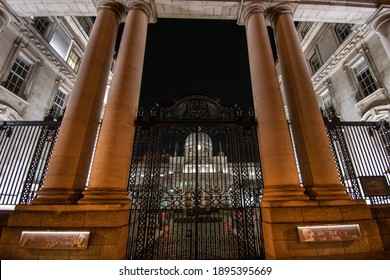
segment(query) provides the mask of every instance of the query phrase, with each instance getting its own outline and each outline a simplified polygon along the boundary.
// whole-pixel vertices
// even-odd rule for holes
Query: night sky
[[[208,93],[217,97],[226,102],[237,104],[245,110],[253,106],[245,28],[237,25],[236,21],[218,20],[162,19],[158,19],[157,23],[149,24],[140,100],[140,107],[144,107],[146,114],[156,102],[167,102],[191,91],[199,91]]]

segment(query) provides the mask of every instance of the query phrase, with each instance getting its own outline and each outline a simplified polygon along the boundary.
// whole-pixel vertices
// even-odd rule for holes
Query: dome
[[[186,138],[185,143],[185,155],[188,156],[195,156],[196,154],[196,150],[198,150],[198,156],[211,156],[212,154],[212,141],[211,139],[206,133],[202,132],[194,132],[196,133],[192,133]]]

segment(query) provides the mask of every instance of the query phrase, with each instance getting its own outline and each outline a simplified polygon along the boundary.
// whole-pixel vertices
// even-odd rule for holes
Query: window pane
[[[20,95],[20,91],[27,77],[31,66],[29,63],[19,56],[16,59],[14,64],[9,74],[7,79],[4,84],[4,87],[15,94]]]
[[[77,72],[80,64],[80,60],[81,60],[79,55],[73,50],[71,50],[68,57],[67,62],[70,67],[75,71]]]
[[[302,39],[304,39],[311,28],[313,24],[312,22],[309,22],[305,23],[301,31]]]
[[[34,17],[32,18],[33,22],[33,25],[40,34],[44,36],[47,30],[50,25],[50,21],[49,18],[45,17]]]
[[[54,99],[53,105],[52,107],[54,111],[54,118],[56,118],[64,113],[63,112],[65,105],[66,94],[60,90],[58,90]]]
[[[366,61],[363,60],[353,69],[360,88],[364,96],[365,97],[376,91],[378,88],[367,64]]]
[[[320,60],[317,52],[314,52],[312,56],[310,58],[309,63],[311,67],[313,74],[315,73],[321,68],[322,64]]]
[[[345,39],[352,33],[352,29],[353,25],[352,24],[340,23],[335,25],[335,28],[334,28],[340,43],[344,42]]]

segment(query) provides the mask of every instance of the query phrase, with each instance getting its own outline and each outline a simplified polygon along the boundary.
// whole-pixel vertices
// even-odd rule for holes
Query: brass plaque
[[[363,176],[359,177],[362,187],[366,196],[375,196],[390,195],[390,192],[388,184],[386,178],[383,176]]]
[[[358,239],[362,237],[360,230],[359,224],[351,224],[349,225],[329,225],[307,226],[298,226],[298,233],[300,242],[328,242],[347,241],[354,240]]]
[[[90,232],[64,231],[23,231],[20,240],[19,245],[22,247],[40,249],[85,249],[88,247],[89,237]]]

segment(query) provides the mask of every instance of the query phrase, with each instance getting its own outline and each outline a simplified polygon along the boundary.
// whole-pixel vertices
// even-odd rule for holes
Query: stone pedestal
[[[351,201],[348,205],[344,203],[340,205],[335,201],[297,201],[293,202],[262,202],[262,220],[264,241],[265,245],[266,259],[385,259],[386,257],[377,223],[373,218],[370,208],[362,201]],[[352,224],[358,224],[362,235],[360,239],[341,241],[309,242],[300,242],[298,234],[297,226],[332,225],[349,225]]]
[[[116,260],[125,259],[128,238],[129,206],[111,204],[113,205],[49,205],[17,206],[15,211],[11,213],[8,220],[8,224],[3,230],[0,242],[0,259],[21,259],[32,260],[49,259],[68,260],[72,259],[105,260],[111,259]],[[78,249],[73,248],[59,249],[54,248],[48,249],[43,248],[37,249],[28,248],[24,247],[19,244],[22,231],[51,231],[66,232],[73,231],[77,232],[84,231],[89,232],[89,241],[86,248]]]

